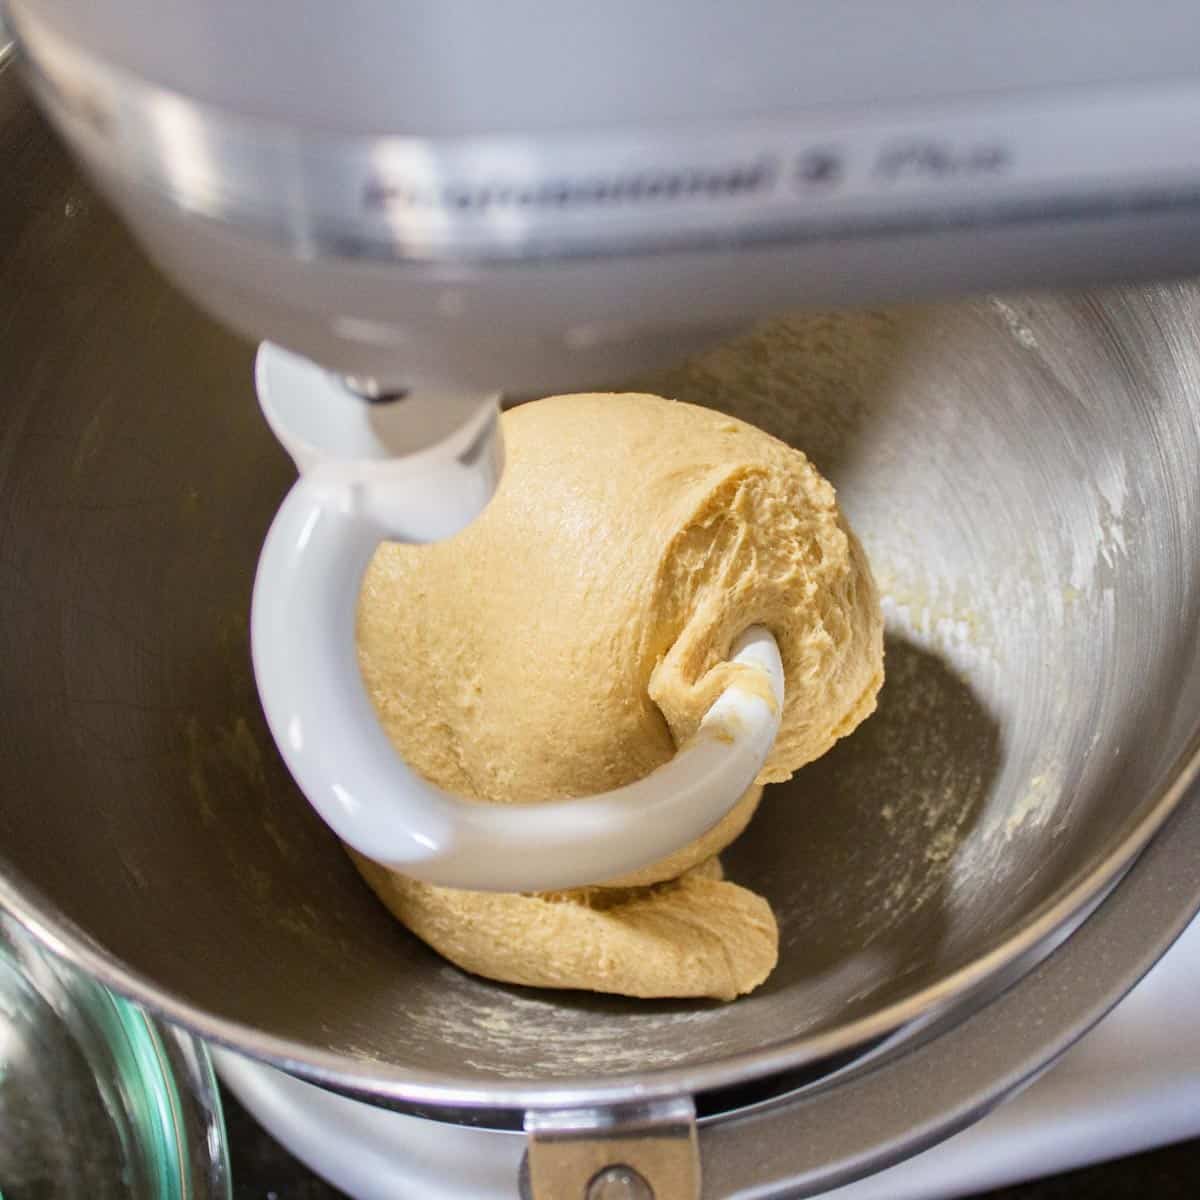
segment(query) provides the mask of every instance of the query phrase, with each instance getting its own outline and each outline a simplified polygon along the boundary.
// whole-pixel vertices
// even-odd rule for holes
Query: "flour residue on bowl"
[[[1056,805],[1061,789],[1061,783],[1054,765],[1049,765],[1032,777],[1024,793],[1013,807],[1004,824],[1004,835],[1009,841],[1026,827],[1042,826]]]
[[[440,969],[447,985],[438,1004],[409,1014],[408,1020],[422,1035],[455,1046],[464,1065],[482,1073],[508,1079],[628,1073],[670,1065],[680,1059],[680,1046],[689,1043],[688,1026],[706,1024],[706,1015],[719,1006],[707,1004],[647,1005],[642,1013],[621,1012],[623,1006],[573,993],[528,992],[484,983],[447,966]],[[654,1037],[638,1036],[651,1024]],[[710,1049],[720,1052],[719,1038]]]

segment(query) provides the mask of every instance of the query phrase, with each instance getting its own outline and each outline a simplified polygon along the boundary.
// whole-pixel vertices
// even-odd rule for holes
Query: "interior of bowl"
[[[750,831],[725,857],[729,875],[768,895],[782,923],[781,964],[760,991],[733,1004],[650,1002],[502,987],[453,969],[391,921],[290,781],[262,720],[251,675],[246,624],[256,553],[293,472],[259,416],[251,389],[251,351],[197,314],[142,259],[10,87],[3,95],[5,255],[0,259],[0,377],[5,395],[0,451],[0,847],[4,888],[69,950],[103,955],[142,997],[244,1046],[265,1030],[293,1065],[338,1062],[346,1074],[394,1082],[421,1075],[491,1084],[641,1073],[734,1057],[842,1027],[933,988],[1009,940],[1106,859],[1152,811],[1191,745],[1200,704],[1196,543],[1200,294],[1189,285],[1067,298],[985,300],[893,312],[783,318],[643,386],[732,411],[803,447],[832,479],[876,569],[888,612],[887,679],[878,712],[857,734],[768,796]]]

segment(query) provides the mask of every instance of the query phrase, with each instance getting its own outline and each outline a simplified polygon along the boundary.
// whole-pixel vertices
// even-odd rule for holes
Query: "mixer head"
[[[422,387],[546,394],[593,387],[675,359],[763,314],[796,306],[896,298],[924,292],[1169,274],[1200,270],[1200,83],[1194,63],[1194,4],[1162,0],[1152,18],[1121,0],[962,6],[951,0],[908,0],[901,13],[885,0],[770,0],[748,16],[675,3],[519,4],[483,11],[476,5],[307,0],[139,0],[9,0],[40,101],[171,278],[231,325],[387,390]]]

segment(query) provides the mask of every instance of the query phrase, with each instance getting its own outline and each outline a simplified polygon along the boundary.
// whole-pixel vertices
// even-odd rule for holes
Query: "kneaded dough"
[[[414,881],[354,854],[359,870],[395,915],[446,958],[466,970],[504,982],[549,988],[586,988],[644,998],[680,997],[731,1000],[763,983],[777,961],[778,934],[775,919],[766,900],[723,879],[718,859],[710,859],[677,878],[648,888],[595,888],[548,894],[516,894],[456,891]]]
[[[429,546],[382,545],[365,576],[358,613],[359,660],[368,691],[393,744],[411,766],[442,787],[487,803],[524,803],[591,794],[639,779],[670,758],[739,669],[725,661],[733,640],[750,625],[765,624],[779,642],[787,683],[780,733],[758,783],[782,780],[850,732],[872,711],[882,678],[882,624],[877,595],[862,549],[838,511],[833,490],[803,454],[742,421],[705,409],[644,394],[555,396],[503,414],[507,467],[498,492],[483,516],[454,538]],[[575,940],[598,936],[599,923],[560,899],[551,925],[533,917],[544,898],[484,896],[396,880],[378,868],[364,874],[396,914],[434,947],[477,973],[515,981],[517,972],[565,986],[623,991],[635,973],[656,979],[654,995],[727,995],[728,989],[691,977],[696,921],[666,922],[661,939],[618,941],[624,952],[662,956],[660,962],[594,970],[597,955],[544,935],[551,926]],[[730,816],[695,845],[607,886],[642,884],[673,878],[716,853],[744,827],[758,799],[749,792]],[[723,883],[703,891],[709,921],[745,920],[742,889]],[[461,942],[462,926],[485,921],[483,912],[507,914],[503,945],[487,937]],[[701,898],[691,883],[679,895],[664,887],[635,898],[640,911]],[[523,939],[519,912],[542,932]],[[581,918],[573,935],[562,923]]]

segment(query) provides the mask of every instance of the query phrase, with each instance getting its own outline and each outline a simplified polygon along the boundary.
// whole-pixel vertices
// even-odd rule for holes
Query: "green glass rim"
[[[113,992],[44,949],[30,933],[0,913],[0,956],[11,961],[40,1002],[50,1005],[67,1026],[87,1060],[121,1145],[122,1157],[132,1171],[136,1193],[160,1200],[230,1200],[230,1174],[222,1108],[215,1072],[205,1047],[192,1036],[156,1021],[145,1009]],[[28,973],[32,958],[39,959],[37,980]],[[47,994],[47,980],[54,980],[54,995]]]

